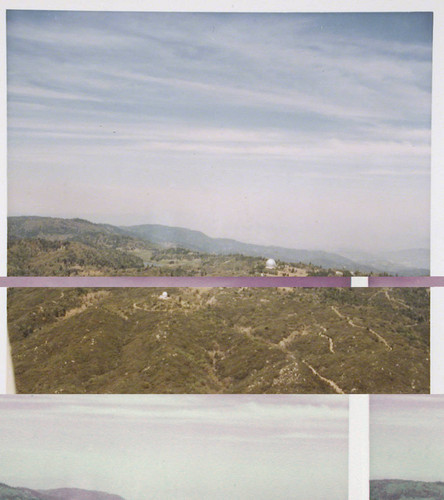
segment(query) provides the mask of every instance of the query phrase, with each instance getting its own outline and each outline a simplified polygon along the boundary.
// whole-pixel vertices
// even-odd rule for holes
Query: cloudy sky
[[[426,481],[444,481],[444,396],[440,395],[404,396],[370,396],[370,441],[371,479],[400,479]]]
[[[347,497],[347,459],[348,399],[341,396],[77,396],[22,396],[0,397],[1,481],[14,486],[24,485],[33,488],[47,488],[69,486],[103,490],[124,496],[128,500],[183,498],[200,500],[204,498],[221,499],[250,499],[343,500]]]
[[[429,245],[430,132],[432,14],[238,14],[100,13],[9,11],[7,17],[8,85],[8,156],[9,214],[78,217],[117,224],[161,223],[200,230],[214,237],[230,237],[254,243],[329,250],[341,248],[374,250],[424,247]]]

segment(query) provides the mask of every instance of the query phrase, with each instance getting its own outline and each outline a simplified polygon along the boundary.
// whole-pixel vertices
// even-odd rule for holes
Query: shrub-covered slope
[[[168,299],[160,298],[162,289],[10,289],[8,293],[8,322],[18,391],[28,393],[98,393],[102,392],[129,393],[418,393],[429,391],[429,302],[428,289],[306,289],[220,288],[198,289],[168,289]]]

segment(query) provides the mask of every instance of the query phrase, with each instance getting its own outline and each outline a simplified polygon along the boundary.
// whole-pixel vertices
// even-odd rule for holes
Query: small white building
[[[158,298],[162,300],[170,299],[169,298],[169,296],[167,292],[165,290]]]
[[[269,258],[266,262],[265,268],[268,269],[276,269],[277,265],[275,260],[271,258]]]

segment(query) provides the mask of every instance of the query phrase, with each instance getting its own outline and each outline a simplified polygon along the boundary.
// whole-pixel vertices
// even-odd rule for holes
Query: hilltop
[[[134,226],[113,226],[109,224],[96,224],[83,219],[69,219],[29,216],[8,218],[8,275],[32,275],[36,274],[63,275],[105,273],[110,274],[179,275],[258,275],[264,271],[264,259],[272,257],[283,265],[282,273],[292,275],[292,268],[302,269],[302,274],[355,273],[387,273],[405,275],[429,275],[428,250],[414,249],[377,256],[375,255],[349,252],[355,259],[340,254],[315,250],[285,248],[276,246],[255,245],[224,238],[212,238],[199,231],[182,228],[150,224]]]
[[[391,479],[387,480],[370,480],[370,500],[444,500],[444,482],[429,482],[405,480],[398,480]]]

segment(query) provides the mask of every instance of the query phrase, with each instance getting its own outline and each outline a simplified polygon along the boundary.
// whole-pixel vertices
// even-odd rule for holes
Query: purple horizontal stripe
[[[369,276],[369,287],[438,287],[444,287],[444,276],[439,276],[407,277],[375,277]]]
[[[118,277],[0,277],[0,286],[5,287],[351,287],[351,278],[347,277],[123,277]]]

